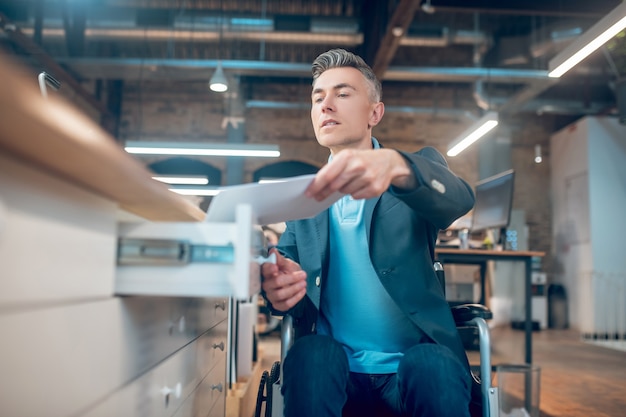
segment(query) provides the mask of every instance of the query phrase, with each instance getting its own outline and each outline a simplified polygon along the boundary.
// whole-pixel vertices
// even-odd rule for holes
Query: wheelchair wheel
[[[254,417],[261,417],[262,405],[264,401],[268,399],[267,395],[265,394],[269,378],[269,374],[266,370],[262,374],[257,395],[255,411]],[[267,412],[268,406],[267,401],[266,404],[266,410],[265,415],[268,416]],[[266,392],[270,392],[271,386],[269,390],[268,388]]]
[[[273,363],[270,372],[267,387],[267,397],[266,402],[265,417],[272,417],[273,388],[273,385],[279,380],[280,376],[280,363],[281,362],[277,361]]]

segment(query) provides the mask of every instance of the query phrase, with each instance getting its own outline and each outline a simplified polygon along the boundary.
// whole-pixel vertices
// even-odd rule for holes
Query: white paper
[[[235,222],[235,207],[239,204],[249,204],[257,218],[258,223],[263,225],[313,217],[327,208],[344,195],[338,192],[334,193],[321,202],[305,196],[304,191],[313,179],[315,174],[287,178],[278,182],[254,183],[233,186],[223,187],[218,195],[212,198],[205,220],[209,222]]]
[[[254,326],[256,322],[258,314],[258,308],[256,303],[239,303],[238,323],[237,330],[238,328],[237,351],[237,365],[236,372],[238,381],[243,378],[248,379],[252,373],[253,363],[254,335],[255,331]]]

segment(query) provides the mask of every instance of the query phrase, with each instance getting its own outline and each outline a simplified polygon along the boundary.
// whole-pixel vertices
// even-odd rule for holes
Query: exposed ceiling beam
[[[363,0],[362,15],[363,29],[367,28],[367,30],[362,30],[363,34],[363,41],[360,47],[360,56],[371,66],[373,66],[374,60],[379,49],[382,38],[386,30],[386,25],[388,18],[388,7],[387,2],[383,2],[375,0]]]
[[[401,0],[394,11],[393,15],[389,20],[386,31],[381,41],[374,59],[372,68],[374,72],[379,79],[383,79],[389,65],[395,55],[400,43],[402,37],[406,34],[407,30],[413,19],[416,10],[419,6],[420,0]]]
[[[22,33],[20,29],[7,18],[4,14],[0,12],[0,26],[4,31],[9,39],[21,48],[26,53],[38,61],[45,67],[46,71],[50,72],[53,76],[62,82],[66,83],[80,98],[84,100],[95,109],[104,117],[114,117],[108,110],[105,105],[98,100],[86,90],[82,86],[73,76],[62,67],[36,43],[28,37]]]

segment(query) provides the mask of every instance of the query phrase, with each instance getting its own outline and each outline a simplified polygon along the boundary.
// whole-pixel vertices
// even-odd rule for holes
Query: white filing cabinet
[[[139,220],[141,224],[168,222],[202,223],[205,214],[196,206],[169,191],[165,185],[152,180],[150,172],[126,152],[84,112],[53,96],[43,100],[34,81],[5,57],[0,55],[0,78],[7,81],[0,90],[0,283],[0,337],[0,417],[157,416],[224,416],[228,384],[227,369],[232,350],[229,342],[231,298],[258,289],[258,265],[253,263],[251,219],[248,215],[245,235],[240,225],[222,225],[220,234],[235,230],[242,232],[225,244],[239,249],[232,256],[243,263],[219,269],[203,271],[199,284],[178,292],[175,280],[161,278],[159,291],[155,291],[158,281],[150,282],[151,275],[142,275],[143,285],[117,291],[120,272],[117,262],[120,219]]]
[[[162,295],[140,296],[115,296],[117,229],[118,208],[109,201],[13,159],[0,154],[0,260],[3,288],[0,294],[0,329],[3,341],[0,351],[0,413],[4,417],[55,416],[223,416],[227,386],[226,369],[230,348],[228,338],[230,297],[175,297]]]

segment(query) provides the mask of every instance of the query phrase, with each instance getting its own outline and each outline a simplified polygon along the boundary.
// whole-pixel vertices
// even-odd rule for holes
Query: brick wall
[[[513,204],[514,209],[524,209],[529,230],[529,246],[530,250],[545,251],[547,255],[542,261],[544,271],[551,271],[553,262],[551,251],[552,232],[550,182],[549,149],[549,141],[555,121],[550,117],[525,116],[511,119],[509,123],[514,126],[512,130],[512,166],[516,173],[516,180]],[[541,145],[543,160],[539,165],[534,162],[536,144]]]

